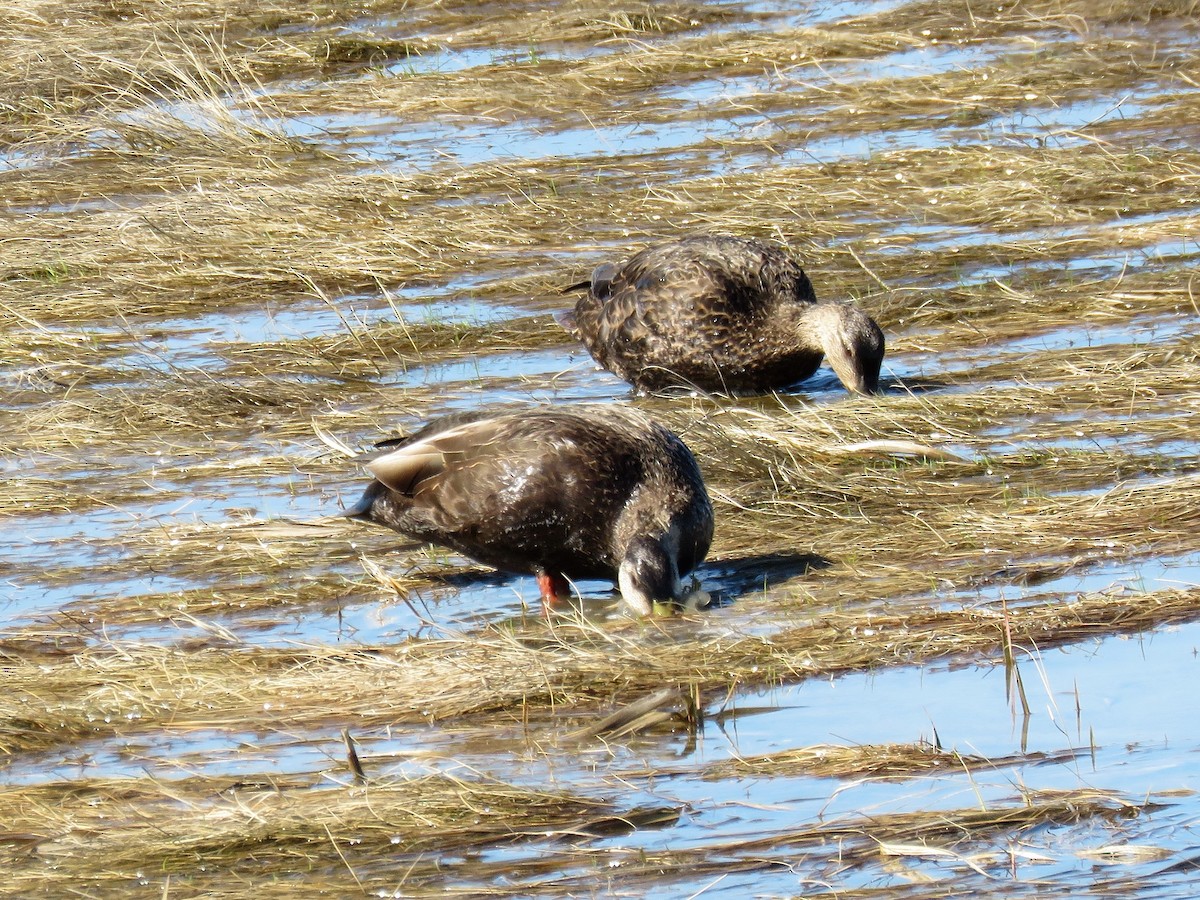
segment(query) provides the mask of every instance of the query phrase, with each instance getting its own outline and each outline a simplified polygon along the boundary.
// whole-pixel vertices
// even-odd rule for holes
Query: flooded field
[[[1071,2],[565,2],[73,3],[5,4],[0,99],[0,523],[0,896],[567,896],[928,898],[965,896],[1190,898],[1200,877],[1200,728],[1191,689],[1200,673],[1200,6],[1194,0]],[[355,454],[445,411],[579,401],[634,404],[670,424],[698,455],[717,513],[715,545],[698,575],[717,602],[707,611],[634,621],[605,582],[587,582],[559,614],[542,616],[535,579],[496,574],[443,550],[337,517],[369,480]],[[883,326],[888,344],[880,396],[849,396],[829,369],[783,393],[763,397],[641,396],[598,366],[552,319],[597,263],[696,230],[775,239],[801,259],[821,297],[854,299]]]

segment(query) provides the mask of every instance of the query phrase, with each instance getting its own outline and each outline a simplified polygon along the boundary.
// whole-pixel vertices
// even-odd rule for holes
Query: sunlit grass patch
[[[974,891],[1013,897],[1092,886],[1115,897],[1170,889],[1188,854],[1176,845],[1192,809],[1175,776],[1187,726],[1098,742],[1078,720],[1026,748],[1015,718],[1052,648],[1090,649],[1188,638],[1197,618],[1196,261],[1200,158],[1188,144],[1196,98],[1194,2],[884,3],[842,22],[832,7],[720,3],[325,3],[317,7],[184,0],[176,4],[9,5],[0,97],[0,385],[0,521],[3,525],[0,730],[3,891],[293,894],[302,887],[338,894],[499,896],[722,891],[906,900]],[[698,575],[718,603],[710,610],[633,622],[601,585],[544,617],[530,578],[491,573],[443,550],[336,517],[369,478],[355,454],[440,412],[531,400],[633,402],[679,432],[697,454],[717,509],[716,543]],[[850,398],[825,373],[775,398],[640,397],[606,374],[550,319],[596,264],[696,229],[779,239],[802,259],[821,297],[859,301],[888,333],[883,395]],[[751,697],[871,681],[956,687],[970,671],[1008,687],[1007,709],[980,708],[980,723],[1013,714],[1013,733],[980,750],[968,739],[907,744],[926,721],[844,741],[824,720],[739,716]],[[1099,728],[1133,701],[1082,694]],[[853,714],[889,724],[872,692]],[[1045,672],[1047,701],[1073,691]],[[1103,788],[1046,793],[1044,783]],[[843,798],[855,814],[824,816]]]
[[[870,745],[846,747],[833,745],[822,745],[734,759],[707,767],[704,778],[717,780],[730,777],[761,777],[784,776],[800,773],[831,777],[868,777],[901,778],[945,772],[954,773],[1019,765],[1070,761],[1077,753],[1020,755],[994,758],[942,749],[928,744],[908,745]]]
[[[291,784],[289,779],[266,774],[256,781],[196,778],[166,782],[114,780],[59,784],[7,791],[3,800],[10,820],[37,856],[8,871],[9,883],[44,888],[52,881],[103,888],[164,876],[208,882],[210,878],[256,878],[285,869],[339,882],[348,869],[380,882],[387,877],[385,859],[406,858],[410,866],[427,854],[478,852],[487,846],[533,840],[583,840],[590,834],[627,830],[657,818],[666,823],[678,812],[629,809],[567,791],[530,788],[488,781],[440,776],[372,781],[368,786]]]
[[[618,690],[627,695],[658,689],[664,682],[690,684],[725,697],[731,685],[753,688],[864,669],[974,656],[998,660],[1005,645],[1035,646],[1042,649],[1113,633],[1131,633],[1195,619],[1200,609],[1193,589],[1142,594],[1090,595],[1067,604],[1048,602],[1008,610],[911,608],[895,613],[777,611],[778,623],[770,633],[673,635],[672,622],[607,627],[559,622],[549,629],[480,634],[464,639],[410,640],[394,648],[257,650],[216,646],[199,653],[132,643],[89,649],[63,661],[11,655],[5,673],[10,692],[0,703],[0,743],[11,753],[45,748],[89,738],[166,728],[176,731],[253,721],[265,728],[285,730],[353,720],[363,727],[386,723],[436,721],[501,712],[520,719],[522,709],[561,708],[608,697]]]
[[[979,809],[958,809],[838,818],[730,842],[718,839],[690,848],[644,850],[635,854],[603,839],[641,829],[670,828],[682,812],[667,806],[628,809],[560,790],[518,787],[484,780],[433,777],[313,788],[266,776],[250,783],[197,779],[130,784],[116,779],[9,791],[5,797],[21,836],[10,877],[16,885],[85,884],[97,889],[134,883],[203,888],[251,877],[271,895],[293,883],[282,871],[303,872],[306,884],[346,890],[400,884],[407,894],[442,890],[442,854],[467,852],[476,857],[469,880],[484,886],[503,874],[505,884],[536,892],[551,877],[562,887],[594,878],[597,863],[610,868],[609,881],[632,888],[698,874],[709,876],[785,864],[819,875],[833,869],[886,867],[888,857],[935,864],[948,871],[1001,872],[1009,861],[995,842],[1015,840],[1036,830],[1093,822],[1111,829],[1152,809],[1097,790],[1032,794],[1021,801]],[[531,843],[533,852],[486,854],[487,848]]]

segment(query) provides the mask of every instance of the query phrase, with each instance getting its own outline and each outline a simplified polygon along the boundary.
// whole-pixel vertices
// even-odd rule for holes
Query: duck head
[[[631,541],[619,566],[617,582],[623,599],[630,608],[640,615],[649,616],[653,611],[656,603],[679,602],[684,601],[684,589],[681,582],[675,555],[666,545],[668,541],[647,536],[638,536]]]
[[[863,394],[877,393],[879,389],[879,375],[885,350],[884,334],[875,321],[858,307],[847,303],[819,303],[810,307],[804,321],[804,327],[812,331],[830,366],[844,386],[851,392]]]

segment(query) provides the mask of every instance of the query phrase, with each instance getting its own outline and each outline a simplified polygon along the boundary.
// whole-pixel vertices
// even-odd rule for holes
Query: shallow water
[[[477,283],[465,278],[447,285],[418,288],[402,287],[388,290],[385,295],[359,295],[339,297],[326,302],[265,304],[236,312],[224,311],[197,317],[165,319],[157,323],[155,339],[137,339],[138,349],[115,362],[133,367],[165,370],[219,365],[226,361],[225,351],[249,344],[302,340],[313,336],[370,327],[384,321],[399,321],[411,324],[461,324],[479,325],[508,321],[523,314],[516,307],[487,305],[470,299],[471,288]],[[114,339],[129,335],[128,331],[113,334]]]
[[[626,854],[699,847],[737,860],[739,839],[764,838],[818,823],[834,825],[898,812],[1002,807],[1038,791],[1093,790],[1159,802],[1159,810],[1120,822],[1055,826],[973,850],[969,858],[996,879],[1095,878],[1096,856],[1108,855],[1102,870],[1114,877],[1159,871],[1191,853],[1200,835],[1194,793],[1200,786],[1200,726],[1190,711],[1192,679],[1200,675],[1200,626],[1190,625],[1146,635],[1112,637],[1020,657],[1031,713],[1026,719],[1006,696],[1004,668],[996,663],[895,669],[803,682],[790,688],[734,696],[728,704],[711,708],[701,731],[690,740],[684,735],[534,753],[517,733],[412,727],[355,733],[367,772],[384,779],[438,771],[470,777],[482,774],[530,784],[573,784],[584,790],[602,790],[618,778],[628,807],[661,804],[687,811],[677,826],[596,840],[590,853],[615,861]],[[8,783],[29,783],[48,778],[226,775],[246,779],[297,776],[315,786],[344,781],[344,751],[336,728],[321,735],[209,730],[160,733],[76,747],[63,755],[32,758],[8,770]],[[804,775],[707,779],[704,768],[712,763],[826,743],[843,746],[936,740],[945,748],[994,758],[1032,754],[1028,763],[965,772],[953,769],[915,778],[871,777],[849,781]],[[729,876],[716,887],[719,895],[802,890],[807,879],[820,878],[825,857],[764,850],[766,858],[791,859],[792,870]],[[913,857],[906,864],[933,879],[962,879],[963,889],[980,877],[954,857]],[[848,874],[846,885],[904,884],[904,877],[880,860]],[[559,846],[535,842],[533,846],[484,851],[481,862],[559,853]],[[1188,872],[1156,878],[1157,896],[1187,896]],[[686,897],[698,884],[678,875],[655,891],[655,896]],[[1062,757],[1042,763],[1035,754]]]
[[[754,94],[821,87],[833,84],[878,82],[882,91],[890,80],[981,68],[1022,44],[958,44],[944,43],[816,68],[801,63],[781,75],[699,79],[661,91],[642,102],[655,110],[657,99],[680,113],[702,109],[702,119],[617,125],[591,121],[569,128],[549,123],[506,123],[459,117],[413,123],[377,111],[295,115],[267,123],[286,134],[403,171],[419,171],[450,159],[465,166],[505,160],[656,155],[702,150],[704,142],[749,139],[795,143],[791,126],[777,124],[775,114],[737,112],[752,105]],[[1136,95],[1124,90],[1111,96],[1057,103],[1032,93],[1026,96],[1027,108],[1011,113],[994,113],[982,127],[962,128],[935,123],[862,136],[852,133],[802,141],[799,147],[784,150],[777,160],[789,163],[829,162],[864,157],[888,150],[928,148],[946,144],[1079,144],[1086,141],[1079,131],[1110,120],[1137,116],[1142,110]],[[411,57],[383,70],[394,78],[416,71],[458,71],[476,66],[493,66],[507,59],[473,49]],[[897,5],[886,3],[828,4],[827,16],[807,14],[784,18],[786,24],[809,27],[849,14],[875,12]],[[829,122],[844,118],[844,109],[823,110],[809,106],[800,128],[808,132],[813,119]],[[582,59],[611,49],[573,47],[549,58]],[[229,110],[251,122],[257,122],[261,102],[271,109],[271,97],[256,98],[253,110]],[[737,158],[718,168],[734,169],[745,162]],[[177,112],[186,119],[195,116],[193,110]]]
[[[869,59],[855,60],[820,66],[798,62],[794,68],[768,75],[704,79],[679,86],[666,87],[654,96],[666,101],[688,102],[706,108],[714,102],[729,103],[751,99],[758,94],[836,85],[930,75],[961,68],[966,69],[985,64],[1004,50],[993,45],[981,44],[962,45],[941,44],[933,46],[913,48]]]
[[[1200,624],[1021,652],[1017,660],[1032,711],[1026,718],[1008,697],[1001,661],[974,657],[921,668],[901,665],[760,691],[734,689],[725,702],[710,702],[700,730],[578,746],[567,743],[559,721],[532,722],[530,730],[493,723],[354,729],[368,772],[383,779],[439,770],[619,797],[623,807],[666,805],[683,811],[677,824],[589,842],[594,858],[614,871],[641,854],[694,847],[732,863],[728,874],[674,873],[652,892],[660,897],[779,895],[939,881],[983,893],[1009,889],[1037,897],[1037,880],[1077,895],[1110,879],[1151,877],[1143,896],[1191,897],[1194,872],[1170,870],[1200,846],[1200,736],[1190,691],[1200,652]],[[368,647],[510,625],[536,629],[542,619],[533,579],[483,573],[444,553],[415,554],[375,531],[343,538],[327,560],[299,562],[299,572],[346,579],[345,600],[137,618],[111,612],[118,602],[201,589],[213,581],[197,568],[162,565],[190,530],[229,526],[231,546],[241,525],[311,521],[337,512],[367,480],[350,460],[337,480],[300,474],[320,449],[319,440],[246,442],[255,425],[219,423],[200,429],[195,444],[250,466],[266,455],[294,465],[294,475],[242,477],[234,470],[164,477],[161,459],[96,448],[0,457],[8,478],[43,478],[69,490],[90,479],[129,486],[124,503],[45,512],[7,509],[0,553],[0,613],[8,635],[69,627],[87,646],[182,645],[203,639],[262,647]],[[1087,128],[1137,117],[1149,108],[1157,87],[1137,84],[1060,104],[1036,96],[973,127],[936,123],[860,133],[834,107],[806,109],[826,130],[806,141],[802,123],[735,108],[762,92],[926,76],[982,68],[1015,48],[1012,41],[930,46],[812,69],[692,80],[647,94],[650,108],[673,104],[685,115],[667,122],[569,124],[532,121],[487,125],[444,116],[409,122],[378,112],[299,116],[271,123],[284,133],[361,162],[366,169],[418,172],[504,161],[596,158],[597,166],[681,158],[707,158],[714,178],[754,167],[849,163],[893,150],[964,146],[1084,147]],[[339,334],[385,322],[499,324],[530,316],[524,297],[501,303],[477,300],[474,292],[519,272],[524,248],[515,248],[508,269],[372,293],[217,309],[192,317],[75,329],[106,349],[104,363],[129,391],[171,372],[220,373],[232,356],[257,344]],[[913,272],[913,286],[930,289],[1005,281],[1034,272],[1079,277],[1193,264],[1200,248],[1192,232],[1193,207],[1111,220],[1006,232],[908,217],[867,217],[881,257],[991,246],[1000,262]],[[318,786],[347,780],[339,726],[301,732],[136,727],[125,733],[6,761],[0,783],[15,785],[98,777],[174,779],[190,775],[294,776]],[[839,871],[833,851],[766,847],[772,869],[740,871],[741,844],[818,823],[856,822],[886,813],[1020,805],[1028,791],[1103,790],[1133,804],[1151,798],[1163,806],[1122,822],[1088,820],[968,843],[961,856],[885,856]],[[398,431],[437,413],[509,403],[603,401],[628,398],[628,387],[568,342],[548,349],[489,352],[388,369],[366,380],[385,393],[370,418]],[[1023,380],[976,375],[986,365],[1103,347],[1193,350],[1197,318],[1158,307],[1009,336],[983,333],[953,351],[891,353],[884,372],[903,380],[953,376],[958,391],[990,391],[1001,408],[1007,390],[1042,381],[1034,365]],[[1200,467],[1193,398],[1155,402],[1119,418],[1087,408],[1047,418],[1030,409],[974,431],[963,455],[1096,450],[1142,454],[1185,474]],[[1193,549],[1153,553],[1114,544],[1091,559],[1042,558],[1047,578],[1016,571],[970,586],[943,578],[915,603],[958,609],[1115,593],[1135,595],[1200,585],[1200,557]],[[922,742],[982,755],[1067,752],[1064,759],[910,778],[704,777],[706,767],[724,760],[814,745]],[[769,598],[804,577],[796,569],[757,573],[710,561],[697,574],[730,605],[707,612],[697,627],[709,634],[769,633],[776,623],[745,615],[738,601],[752,590]],[[896,2],[749,3],[750,17],[729,29],[804,27],[896,8]],[[345,79],[447,73],[507,64],[530,49],[445,47]],[[482,852],[476,861],[501,864],[561,855],[564,877],[595,878],[595,862],[568,858],[561,842],[536,841]],[[403,599],[365,588],[360,555],[387,570],[426,566],[438,575]],[[624,620],[608,584],[588,582],[565,615],[583,614],[600,625]],[[1105,243],[1103,249],[1062,259],[1017,258],[1014,246],[1086,238]],[[828,369],[791,392],[790,402],[821,407],[846,400]],[[564,266],[585,270],[605,237],[548,248]],[[358,419],[339,432],[337,421],[363,410],[330,400],[321,427],[353,442],[364,439]],[[41,212],[80,215],[137,200],[83,197]],[[406,36],[412,21],[402,16],[352,23],[385,36]],[[481,891],[504,882],[459,865],[454,885]],[[545,47],[545,59],[580,59],[622,47]],[[54,385],[20,403],[38,408],[75,398],[70,388]],[[15,149],[0,154],[0,165],[20,169],[39,158]],[[183,102],[156,111],[193,119],[207,113]],[[631,224],[629,245],[650,238],[648,221]],[[1125,236],[1149,225],[1163,234],[1125,244]],[[1112,484],[1080,490],[1080,498],[1102,495]],[[230,111],[256,121],[231,98]]]
[[[1173,346],[1185,347],[1196,332],[1196,323],[1186,315],[1158,312],[1135,315],[1116,323],[1080,322],[1048,328],[1026,336],[987,338],[981,345],[934,352],[921,351],[897,354],[885,360],[884,371],[902,379],[914,379],[946,373],[969,376],[984,365],[1008,358],[1020,360],[1038,352],[1107,347],[1128,347],[1130,351]]]

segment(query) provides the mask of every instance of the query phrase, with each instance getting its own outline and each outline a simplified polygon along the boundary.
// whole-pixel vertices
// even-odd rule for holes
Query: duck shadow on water
[[[814,376],[769,393],[750,391],[713,392],[686,385],[671,386],[648,392],[632,388],[627,396],[633,399],[644,397],[666,400],[677,399],[681,397],[704,397],[716,402],[733,400],[752,403],[756,400],[768,401],[774,398],[797,398],[812,402],[824,398],[850,397],[832,373],[823,370]],[[907,375],[903,376],[881,376],[876,396],[882,396],[922,394],[955,386],[956,382],[944,377]]]
[[[631,618],[617,590],[604,581],[584,581],[573,586],[576,593],[557,602],[548,613],[541,605],[534,578],[504,572],[466,568],[456,571],[429,572],[427,586],[413,590],[402,600],[425,627],[440,628],[485,627],[515,627],[521,631],[536,622],[576,618],[597,622],[610,619],[627,621]],[[684,579],[685,586],[694,578],[708,595],[709,600],[700,612],[732,607],[744,596],[769,589],[792,579],[831,566],[830,560],[815,554],[795,552],[774,552],[763,554],[749,554],[708,561]],[[511,591],[511,597],[496,608],[486,608],[501,594]],[[465,595],[478,594],[485,606],[476,606]]]
[[[709,609],[733,606],[742,595],[764,590],[808,573],[830,567],[832,561],[814,553],[786,552],[774,552],[763,554],[750,554],[706,561],[695,573],[710,593]]]
[[[896,394],[904,395],[915,394],[921,394],[944,389],[954,386],[955,382],[947,378],[927,376],[889,376],[880,378],[879,387],[879,393],[886,396]]]
[[[940,376],[930,376],[892,372],[880,376],[875,396],[903,395],[933,391],[952,386],[954,382],[950,379]],[[798,396],[813,400],[823,397],[855,397],[846,391],[833,372],[826,368],[822,368],[813,375],[779,390],[778,394],[788,396]]]
[[[700,611],[733,607],[741,597],[768,589],[805,574],[829,567],[833,562],[817,554],[794,552],[774,552],[763,554],[750,554],[707,561],[683,579],[685,586],[694,580],[708,595],[708,601]],[[616,616],[627,617],[628,613],[622,609],[619,592],[615,588],[607,591],[600,588],[601,582],[587,582],[578,586],[580,594],[556,607],[557,611],[580,613],[590,618],[601,607]]]
[[[735,605],[741,596],[769,588],[816,570],[829,568],[833,562],[815,553],[784,552],[780,553],[755,553],[721,559],[710,559],[684,579],[685,584],[694,577],[709,594],[708,610]],[[616,589],[605,590],[600,587],[604,581],[577,583],[581,596],[573,596],[563,607],[581,607],[585,610],[597,600],[606,606],[619,603],[619,594]],[[480,583],[477,578],[484,577],[491,584],[501,584],[513,576],[497,572],[486,574],[476,573],[453,577],[465,580],[474,574],[475,580],[469,583]]]

